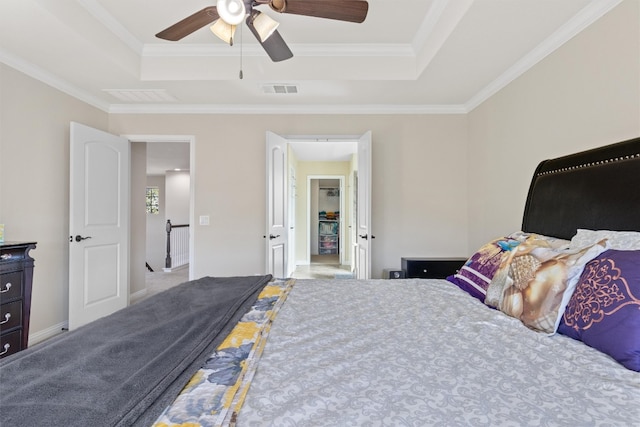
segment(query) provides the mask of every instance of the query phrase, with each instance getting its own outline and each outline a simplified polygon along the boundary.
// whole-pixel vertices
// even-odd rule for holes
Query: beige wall
[[[159,210],[158,214],[147,214],[145,209],[146,227],[146,259],[151,267],[155,271],[162,271],[165,265],[166,251],[166,201],[165,180],[164,176],[155,175],[147,177],[146,186],[154,187],[158,187],[159,191]]]
[[[265,271],[264,241],[265,223],[265,135],[268,130],[281,135],[357,135],[372,130],[372,187],[373,233],[376,237],[372,258],[372,274],[378,278],[385,267],[399,267],[401,256],[457,256],[467,254],[466,168],[467,134],[467,119],[465,115],[296,115],[293,121],[290,116],[270,115],[110,115],[110,131],[116,134],[195,135],[195,217],[210,215],[210,226],[194,225],[195,258],[193,268],[194,276],[258,274]]]
[[[58,332],[68,317],[69,164],[69,135],[70,121],[76,121],[106,131],[109,119],[107,114],[4,65],[0,64],[0,91],[2,98],[0,105],[0,144],[1,148],[0,169],[0,194],[2,198],[0,213],[0,222],[5,224],[6,240],[38,241],[37,248],[31,253],[35,260],[32,306],[31,330],[32,334],[52,329]]]
[[[633,0],[624,2],[479,107],[469,114],[469,242],[472,249],[495,237],[519,229],[530,179],[537,164],[542,160],[640,136],[640,1]]]
[[[165,188],[166,196],[165,201],[166,207],[166,220],[170,220],[172,224],[176,225],[185,224],[189,224],[190,190],[190,175],[189,171],[166,171],[165,180]]]
[[[398,268],[401,256],[463,256],[491,237],[519,229],[526,190],[535,165],[542,159],[640,135],[640,20],[639,1],[628,0],[468,115],[115,115],[109,115],[0,64],[0,222],[5,223],[8,240],[37,240],[33,302],[32,333],[48,333],[66,321],[68,290],[68,157],[69,121],[76,121],[120,135],[195,135],[195,215],[211,215],[211,226],[194,225],[195,276],[264,273],[265,183],[265,132],[271,131],[284,135],[359,135],[371,129],[373,162],[372,193],[373,216],[372,231],[376,236],[373,251],[373,274],[378,277],[384,267]]]

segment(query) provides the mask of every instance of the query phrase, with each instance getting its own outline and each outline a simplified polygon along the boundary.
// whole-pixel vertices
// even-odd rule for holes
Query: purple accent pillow
[[[578,340],[609,355],[629,369],[640,372],[640,251],[607,250],[586,264],[582,275],[561,319],[558,332]]]
[[[503,259],[510,251],[521,243],[521,241],[510,237],[505,237],[491,241],[480,248],[476,253],[472,255],[457,273],[448,277],[446,279],[474,297],[484,302],[487,288],[501,263]]]

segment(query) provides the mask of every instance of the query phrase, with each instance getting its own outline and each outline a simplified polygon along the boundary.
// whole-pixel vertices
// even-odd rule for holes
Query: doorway
[[[194,187],[193,182],[194,172],[195,140],[194,136],[169,135],[124,135],[132,144],[132,152],[137,144],[147,147],[141,151],[145,155],[139,155],[137,172],[132,172],[132,195],[137,192],[136,200],[144,198],[146,188],[150,186],[161,186],[160,197],[165,200],[163,213],[157,217],[152,216],[154,232],[150,235],[147,225],[151,215],[147,214],[144,207],[132,207],[131,219],[138,225],[132,229],[131,241],[132,255],[131,284],[131,302],[137,302],[153,294],[188,280],[193,276],[194,247],[193,242],[194,206]],[[164,272],[166,251],[166,219],[171,219],[172,225],[188,224],[188,264],[170,272]],[[175,197],[170,209],[167,209],[166,198],[170,191]],[[149,246],[155,249],[158,253],[149,254]],[[154,262],[146,263],[152,255]],[[148,263],[152,268],[153,272],[148,271]],[[166,174],[172,175],[167,182]],[[141,271],[139,266],[145,266]],[[154,243],[149,245],[150,240]]]
[[[299,279],[342,278],[352,277],[351,270],[351,261],[345,252],[348,230],[352,228],[348,216],[345,211],[345,175],[307,175],[307,181],[306,204],[307,230],[307,249],[306,262],[297,264],[292,276]]]
[[[146,240],[146,207],[144,202],[146,189],[146,146],[141,143],[154,142],[174,142],[189,143],[189,165],[194,165],[195,139],[188,136],[118,136],[71,121],[70,151],[72,155],[70,169],[69,229],[78,236],[74,241],[79,242],[91,237],[91,247],[75,245],[81,257],[79,263],[70,253],[69,260],[70,277],[69,284],[69,329],[74,328],[100,316],[108,314],[127,305],[146,294],[145,272]],[[188,220],[193,223],[193,180],[190,179]],[[193,239],[190,235],[189,275],[193,275]],[[87,181],[85,172],[88,157],[96,166],[92,166],[92,179]],[[124,236],[120,243],[104,242],[103,235],[114,237]],[[102,304],[99,311],[94,303],[88,311],[88,304],[98,300],[114,304],[110,306]],[[88,270],[86,263],[88,258],[84,252],[88,249],[92,250],[94,256]],[[91,199],[91,209],[85,209],[86,194],[99,194]],[[98,231],[92,229],[88,233],[86,223],[93,226],[94,222],[101,225]],[[86,154],[86,143],[91,143],[91,157]],[[85,283],[88,275],[92,281],[89,289]],[[85,219],[87,212],[92,215],[90,222]],[[87,298],[87,290],[92,292],[91,298]],[[190,178],[195,170],[190,167]],[[82,226],[76,226],[79,217]],[[75,272],[81,271],[80,280]],[[112,231],[117,225],[119,232]],[[107,255],[104,247],[111,251]],[[110,224],[110,229],[103,224]],[[89,190],[87,184],[93,185]]]
[[[298,265],[310,265],[308,236],[307,205],[299,202],[306,200],[306,186],[295,186],[294,190],[299,199],[297,203],[289,203],[288,168],[294,167],[297,182],[304,182],[307,175],[322,173],[332,174],[337,171],[317,170],[318,165],[331,162],[347,163],[347,168],[336,173],[348,177],[347,188],[352,201],[356,204],[355,209],[351,209],[349,201],[346,207],[354,212],[353,216],[348,213],[344,216],[352,219],[352,229],[347,235],[350,241],[343,243],[343,255],[348,254],[357,279],[366,279],[371,277],[371,243],[370,239],[371,209],[370,185],[371,155],[371,130],[359,136],[283,136],[266,131],[266,180],[267,185],[265,251],[265,272],[279,277],[291,277]],[[293,223],[289,221],[291,205],[296,205],[297,220]],[[358,180],[357,195],[352,193],[356,188],[352,180],[357,174]],[[295,257],[288,256],[293,244],[295,248]],[[277,276],[284,272],[285,276]]]
[[[308,175],[307,180],[307,215],[308,225],[307,230],[308,254],[307,259],[311,262],[314,257],[316,263],[339,264],[350,263],[348,257],[344,257],[345,228],[350,225],[345,219],[344,176],[334,175]]]

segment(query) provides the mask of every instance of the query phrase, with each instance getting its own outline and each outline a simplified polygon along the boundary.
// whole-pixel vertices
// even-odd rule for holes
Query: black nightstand
[[[423,258],[401,257],[401,267],[407,278],[420,278],[443,279],[450,275],[455,274],[464,264],[467,260],[467,258]]]

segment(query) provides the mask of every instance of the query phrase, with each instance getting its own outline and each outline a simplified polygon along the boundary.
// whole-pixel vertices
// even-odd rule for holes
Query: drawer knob
[[[1,323],[0,321],[0,325],[3,325],[9,321],[10,318],[11,320],[11,313],[5,313],[4,318],[4,319]]]
[[[11,345],[8,343],[7,343],[3,346],[4,350],[5,351],[0,352],[0,356],[1,356],[7,353],[8,352]]]
[[[11,313],[6,313],[4,316],[5,320],[1,321],[0,320],[0,325],[7,323],[11,317]]]
[[[9,282],[5,284],[5,288],[1,290],[0,289],[0,293],[4,293],[9,291],[12,286],[11,282]]]

